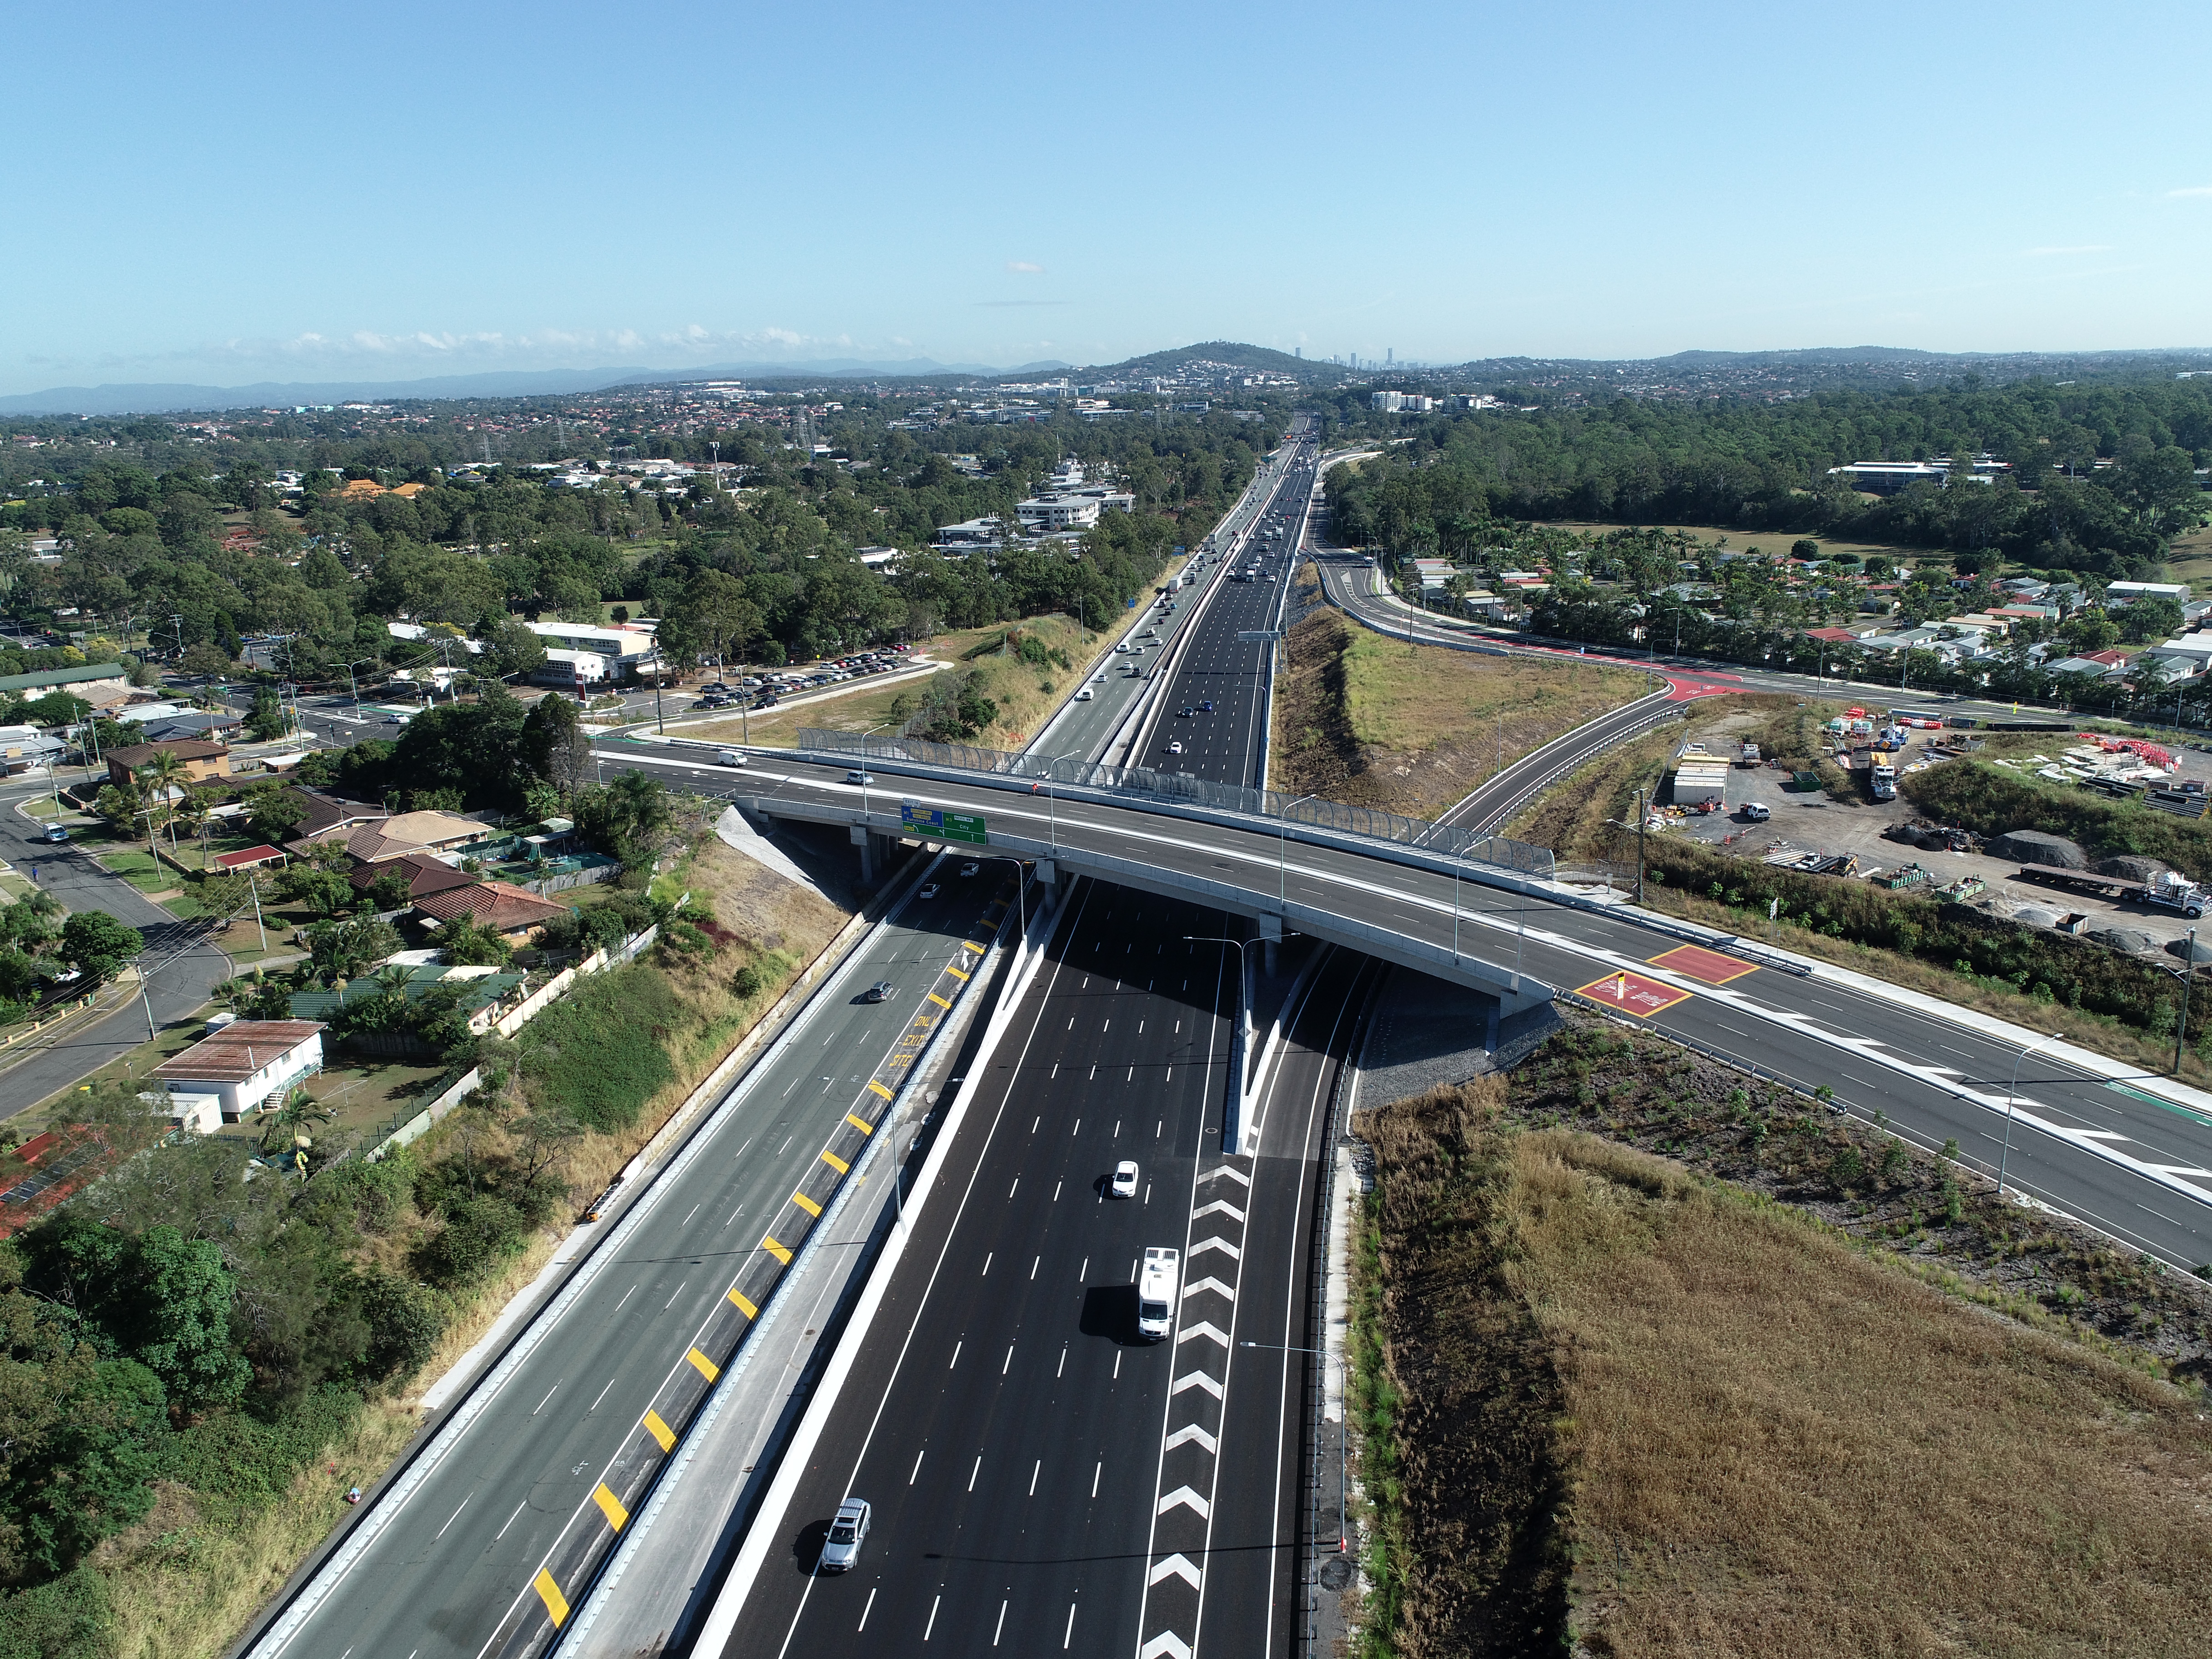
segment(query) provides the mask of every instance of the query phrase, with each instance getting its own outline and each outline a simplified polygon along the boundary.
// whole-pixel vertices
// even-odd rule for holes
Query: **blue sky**
[[[9,252],[0,269],[0,392],[97,382],[389,379],[485,370],[830,358],[1099,362],[1206,338],[1431,360],[1870,343],[1990,350],[2212,344],[2212,146],[2202,121],[2202,10],[2179,6],[1431,4],[716,5],[159,5],[91,3],[11,14]]]

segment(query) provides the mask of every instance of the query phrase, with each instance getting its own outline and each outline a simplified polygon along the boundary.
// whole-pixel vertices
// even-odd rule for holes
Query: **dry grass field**
[[[1571,1127],[1514,1127],[1498,1079],[1361,1114],[1379,1169],[1370,1237],[1380,1367],[1367,1391],[1392,1440],[1378,1522],[1396,1611],[1391,1650],[1411,1659],[1558,1649],[1616,1656],[2194,1655],[2212,1648],[2212,1437],[2200,1397],[2079,1340],[1969,1304],[1798,1209]]]
[[[1824,558],[1851,554],[1862,559],[1884,558],[1894,564],[1915,565],[1923,561],[1948,564],[1949,556],[1945,550],[1850,540],[1814,532],[1749,531],[1738,527],[1668,524],[1657,527],[1670,532],[1680,532],[1705,544],[1722,539],[1729,550],[1745,551],[1754,548],[1771,556],[1784,554],[1799,539],[1811,539],[1818,543]],[[1567,530],[1596,538],[1616,532],[1625,527],[1618,524],[1547,520],[1547,527]]]
[[[1587,664],[1550,665],[1395,642],[1321,610],[1297,624],[1288,637],[1289,672],[1278,694],[1273,787],[1433,818],[1512,761],[1598,714],[1644,694],[1648,684],[1641,673]]]

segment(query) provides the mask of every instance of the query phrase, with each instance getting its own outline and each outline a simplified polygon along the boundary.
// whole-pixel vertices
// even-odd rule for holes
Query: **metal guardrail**
[[[1642,702],[1656,696],[1662,702],[1648,715],[1589,748],[1565,757],[1516,793],[1504,805],[1489,814],[1472,828],[1479,834],[1506,821],[1537,794],[1614,747],[1640,737],[1673,720],[1682,717],[1683,706],[1665,702],[1666,691],[1650,693]],[[1624,707],[1635,708],[1636,702]]]
[[[798,733],[799,751],[835,763],[902,763],[1088,789],[1121,798],[1207,809],[1341,833],[1488,865],[1525,876],[1548,880],[1554,865],[1549,848],[1380,811],[1319,799],[1293,798],[1275,791],[1213,782],[1182,774],[1085,761],[1071,757],[1047,757],[910,738],[877,738],[864,734],[805,727]]]

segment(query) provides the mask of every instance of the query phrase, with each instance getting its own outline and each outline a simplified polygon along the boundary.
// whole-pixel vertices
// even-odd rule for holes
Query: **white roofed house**
[[[295,1020],[238,1020],[231,1023],[154,1070],[168,1091],[172,1116],[183,1127],[206,1133],[221,1122],[239,1122],[244,1115],[283,1097],[295,1083],[322,1069],[322,1023]]]

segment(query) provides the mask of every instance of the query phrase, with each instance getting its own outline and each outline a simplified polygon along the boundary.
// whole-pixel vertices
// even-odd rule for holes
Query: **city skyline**
[[[1350,31],[1319,8],[1138,9],[1112,33],[1001,5],[927,18],[866,5],[829,20],[680,10],[648,34],[575,8],[447,14],[403,4],[364,42],[343,22],[239,4],[194,20],[129,3],[19,24],[25,62],[96,62],[95,80],[33,76],[22,92],[25,131],[53,134],[15,192],[28,251],[0,281],[0,396],[95,384],[396,381],[446,374],[818,362],[1101,364],[1205,339],[1239,339],[1316,358],[1659,357],[1675,352],[1878,344],[1957,352],[2185,349],[2204,343],[2198,270],[2212,246],[2212,169],[2188,131],[2180,8],[2136,8],[2084,38],[2056,8],[2032,8],[1960,58],[1922,12],[1875,6],[1839,41],[1826,24],[1717,5],[1653,14],[1599,4],[1534,17],[1500,8],[1400,7]]]

